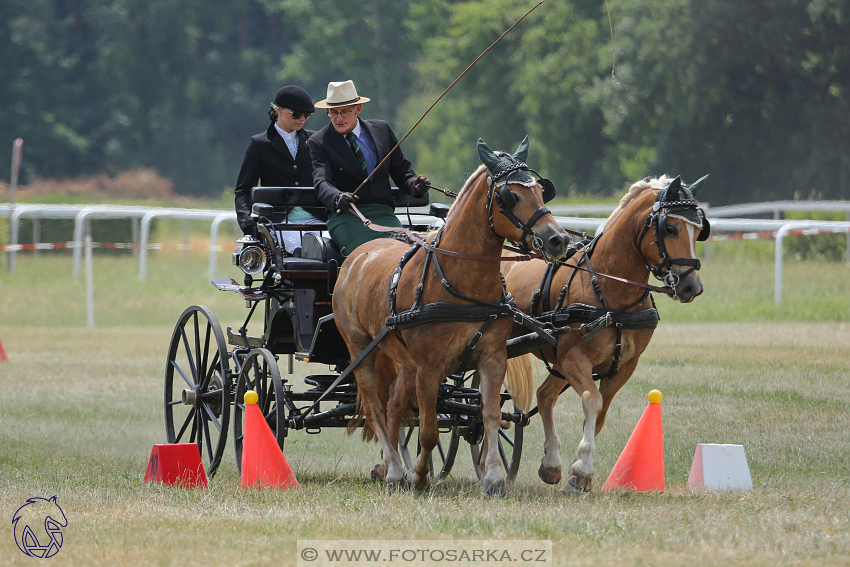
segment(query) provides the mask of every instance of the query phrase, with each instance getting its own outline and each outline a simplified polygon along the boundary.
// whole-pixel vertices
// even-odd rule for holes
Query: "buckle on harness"
[[[582,342],[587,342],[593,339],[599,331],[611,325],[613,321],[611,312],[609,312],[590,323],[581,325],[579,331],[582,337]]]

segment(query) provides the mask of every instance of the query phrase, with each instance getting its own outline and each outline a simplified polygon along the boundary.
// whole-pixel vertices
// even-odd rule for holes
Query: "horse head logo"
[[[36,497],[28,499],[25,504],[18,509],[12,519],[16,544],[25,555],[38,558],[49,558],[57,554],[63,543],[62,528],[67,527],[67,520],[63,511],[56,501],[57,496],[48,499]]]

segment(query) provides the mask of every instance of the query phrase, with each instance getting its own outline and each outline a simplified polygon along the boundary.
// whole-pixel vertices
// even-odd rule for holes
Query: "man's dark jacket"
[[[235,188],[235,205],[238,223],[245,234],[254,233],[254,223],[250,217],[252,203],[251,198],[251,191],[254,186],[279,187],[311,187],[313,183],[312,174],[312,162],[306,141],[314,132],[303,129],[297,132],[298,145],[297,158],[293,158],[285,142],[271,123],[267,131],[252,137],[246,150]],[[321,220],[326,220],[326,211],[322,208],[307,208],[306,210]]]
[[[354,192],[366,178],[367,174],[360,166],[345,138],[335,130],[331,123],[313,134],[307,144],[313,160],[313,184],[317,197],[328,209],[333,210],[335,197],[341,192]],[[390,178],[406,193],[409,193],[409,184],[417,176],[399,148],[390,157],[374,174],[368,183],[357,193],[358,203],[379,203],[393,207]],[[397,144],[398,140],[387,122],[380,120],[361,120],[360,124],[370,135],[375,145],[377,156],[376,164],[381,162]]]

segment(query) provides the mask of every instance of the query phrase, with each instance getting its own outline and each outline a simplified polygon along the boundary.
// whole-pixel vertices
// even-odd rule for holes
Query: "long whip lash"
[[[352,194],[355,195],[371,178],[374,174],[419,124],[434,107],[451,89],[476,63],[524,19],[532,12],[545,2],[545,0],[541,0],[521,17],[470,64],[440,96],[431,105],[407,133],[390,151],[387,155],[374,169]]]
[[[615,75],[616,59],[614,41],[613,27],[610,14],[610,9],[608,5],[608,0],[605,0],[605,3],[608,17],[612,43],[612,79],[615,79]]]

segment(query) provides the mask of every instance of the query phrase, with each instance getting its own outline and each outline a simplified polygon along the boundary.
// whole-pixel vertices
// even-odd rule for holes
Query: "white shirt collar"
[[[293,131],[289,133],[285,132],[275,121],[274,125],[276,130],[281,137],[283,139],[293,158],[295,158],[297,154],[298,148],[297,131],[293,130]]]
[[[293,131],[289,133],[285,132],[275,121],[274,126],[279,135],[289,144],[297,139],[297,131],[293,130]]]
[[[361,138],[361,136],[362,128],[360,123],[359,118],[355,127],[352,131],[357,138]]]

